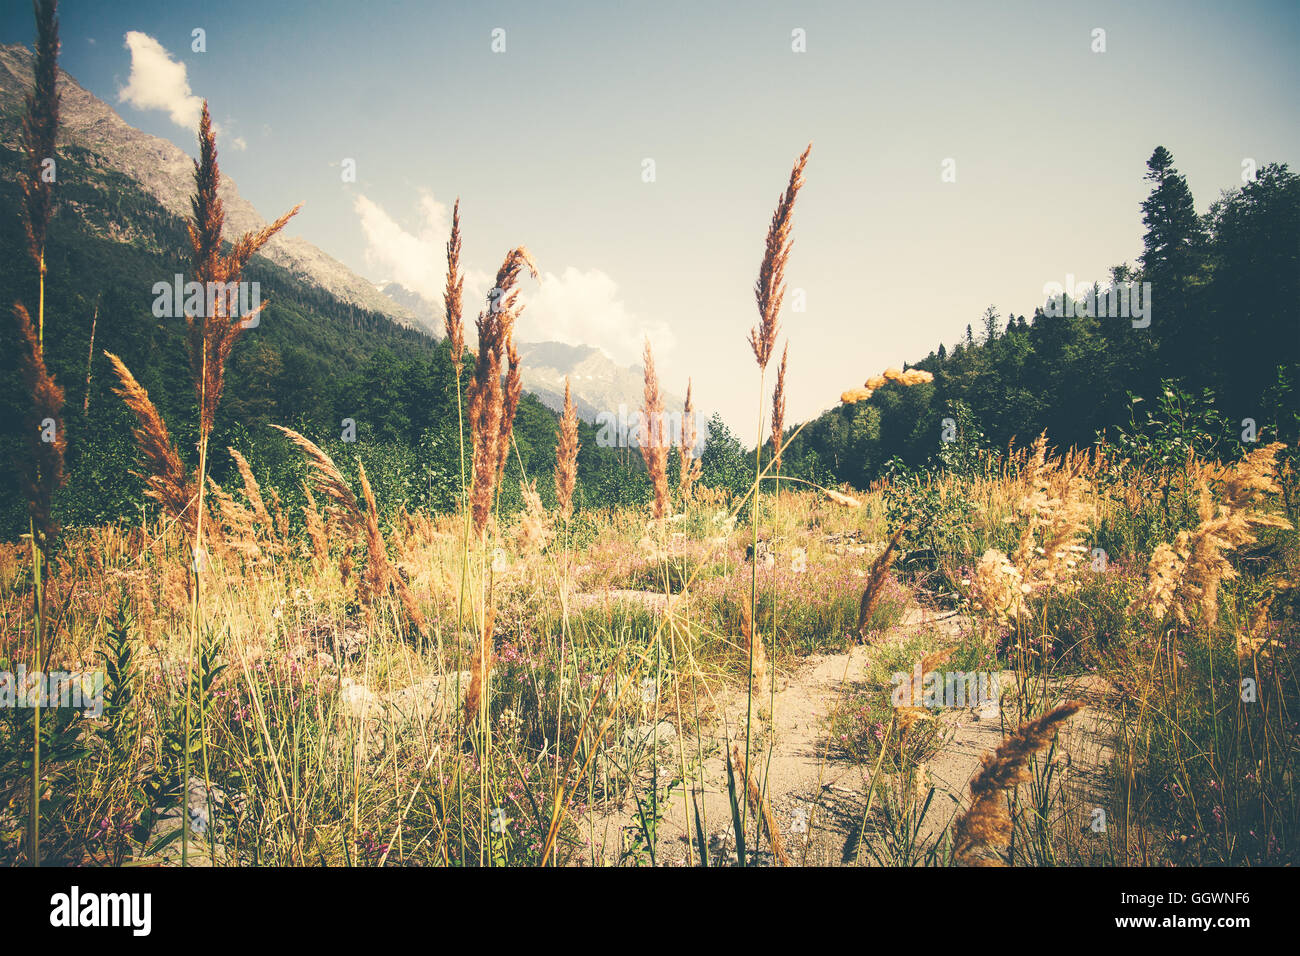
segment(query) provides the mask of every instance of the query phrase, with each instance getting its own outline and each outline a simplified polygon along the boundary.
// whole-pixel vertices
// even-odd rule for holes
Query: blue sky
[[[991,303],[1001,312],[1032,313],[1047,283],[1104,278],[1111,266],[1140,254],[1144,163],[1157,143],[1171,149],[1203,212],[1222,191],[1240,185],[1243,159],[1300,163],[1300,3],[1097,3],[1053,5],[1030,3],[475,3],[106,3],[69,0],[61,5],[62,66],[134,125],[194,152],[194,132],[156,104],[177,102],[175,61],[193,96],[208,98],[219,126],[222,168],[266,217],[305,202],[292,230],[372,279],[437,289],[449,206],[460,195],[470,287],[481,294],[508,247],[528,244],[544,273],[516,332],[522,340],[588,341],[629,363],[648,332],[666,388],[681,394],[690,375],[700,404],[751,430],[758,374],[744,337],[756,318],[752,289],[769,217],[793,160],[810,139],[815,145],[796,212],[789,284],[806,292],[807,311],[782,316],[791,352],[788,421],[811,417],[869,375],[957,340]],[[32,27],[26,3],[6,4],[0,41],[31,43]],[[357,182],[340,180],[344,157],[357,161]],[[206,30],[206,53],[190,50],[194,28]],[[806,31],[806,53],[791,50],[795,29]],[[945,159],[955,160],[955,182],[941,180]],[[496,28],[505,30],[505,52],[491,50]],[[1096,28],[1105,30],[1105,52],[1092,52]],[[655,180],[642,181],[645,159],[655,163]]]

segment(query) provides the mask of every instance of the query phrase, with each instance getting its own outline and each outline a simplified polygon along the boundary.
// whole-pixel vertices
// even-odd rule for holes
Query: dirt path
[[[867,690],[866,674],[882,646],[930,633],[937,648],[952,644],[965,621],[954,613],[934,614],[914,607],[900,624],[872,645],[855,646],[845,653],[811,655],[777,676],[774,723],[769,696],[756,703],[752,749],[755,779],[762,780],[766,763],[767,791],[776,823],[783,832],[789,855],[796,864],[837,865],[871,858],[859,848],[865,810],[865,795],[872,768],[828,749],[828,730],[833,713],[857,692]],[[661,722],[660,779],[680,777],[679,747],[685,745],[688,778],[699,782],[695,789],[712,863],[736,858],[725,755],[728,739],[739,742],[742,753],[747,701],[742,689],[730,689],[717,699],[716,715],[680,742],[671,723]],[[934,842],[967,804],[969,780],[979,771],[982,756],[993,751],[1004,740],[1004,720],[995,706],[980,709],[946,708],[941,719],[947,741],[923,768],[921,788],[935,791],[920,830],[921,842]],[[1101,767],[1109,754],[1099,687],[1094,687],[1089,704],[1062,738],[1062,774],[1081,802],[1095,801]],[[695,835],[695,815],[689,791],[679,786],[672,791],[660,822],[655,858],[658,865],[698,865],[699,848],[688,843]],[[604,810],[582,822],[599,862],[617,863],[633,843],[638,829],[635,801]],[[877,810],[873,810],[866,839],[877,840]],[[758,861],[773,862],[766,838]],[[1074,698],[1081,696],[1077,687],[1058,689]]]

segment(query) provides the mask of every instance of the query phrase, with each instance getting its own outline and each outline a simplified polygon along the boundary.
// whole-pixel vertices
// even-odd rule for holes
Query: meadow
[[[744,485],[709,485],[700,466],[690,394],[671,435],[649,341],[638,449],[650,496],[643,504],[576,507],[580,424],[568,394],[545,497],[517,459],[512,430],[522,391],[514,332],[521,287],[537,269],[526,247],[508,250],[467,344],[459,203],[447,245],[446,330],[456,373],[458,456],[442,464],[459,477],[452,507],[435,510],[377,494],[365,466],[282,424],[271,433],[296,460],[293,484],[263,482],[241,449],[211,442],[222,405],[225,367],[248,324],[221,304],[185,315],[197,456],[179,452],[169,423],[124,361],[109,354],[116,393],[132,414],[142,492],[138,519],[60,528],[53,502],[64,485],[63,390],[45,365],[45,236],[51,200],[39,160],[55,151],[54,36],[48,23],[29,109],[25,214],[38,303],[13,309],[32,417],[23,469],[29,533],[0,547],[0,671],[103,672],[102,711],[92,714],[43,699],[0,707],[0,861],[7,865],[805,865],[1287,865],[1299,859],[1296,458],[1268,436],[1208,455],[1167,429],[1152,439],[1056,449],[1045,437],[998,452],[977,446],[963,422],[926,468],[896,469],[862,489],[783,473],[783,455],[799,435],[784,425],[787,353],[776,356],[795,209],[812,148],[798,156],[773,214],[756,280],[754,448]],[[204,106],[189,234],[195,282],[229,284],[297,211],[232,242],[224,235],[215,134]],[[960,703],[897,696],[900,674],[917,689],[943,673],[996,675],[997,699]],[[843,392],[846,405],[929,385],[930,371],[890,368]],[[239,482],[213,480],[217,459]]]

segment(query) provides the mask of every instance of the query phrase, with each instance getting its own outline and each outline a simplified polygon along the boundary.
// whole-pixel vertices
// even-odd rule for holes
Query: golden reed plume
[[[1255,527],[1291,528],[1289,520],[1257,508],[1265,496],[1282,491],[1275,478],[1277,454],[1287,446],[1278,442],[1251,451],[1236,464],[1219,471],[1222,503],[1216,503],[1204,478],[1198,479],[1198,525],[1190,531],[1180,531],[1172,545],[1164,541],[1157,546],[1149,562],[1146,591],[1131,605],[1130,611],[1145,607],[1160,619],[1171,613],[1179,624],[1190,626],[1196,611],[1207,626],[1214,627],[1218,620],[1218,593],[1221,582],[1238,576],[1226,555],[1256,541]]]
[[[767,664],[764,646],[761,641],[754,641],[754,630],[749,601],[741,600],[740,605],[740,627],[742,636],[744,640],[743,649],[746,660],[752,661],[751,674],[752,685],[755,690],[761,689],[765,681]]]
[[[785,291],[784,272],[792,246],[790,237],[794,204],[798,193],[804,183],[803,174],[811,149],[810,143],[793,167],[787,188],[781,197],[772,218],[766,240],[764,255],[755,287],[755,295],[760,318],[758,326],[751,330],[749,340],[759,368],[766,369],[775,345],[779,327],[779,313]]]
[[[954,832],[953,861],[958,865],[1004,865],[1000,856],[985,852],[986,847],[996,852],[1010,841],[1012,822],[1002,801],[1002,791],[1024,781],[1028,775],[1026,766],[1033,755],[1052,741],[1058,725],[1082,708],[1079,703],[1066,703],[1035,719],[1025,723],[992,754],[983,756],[983,769],[970,785],[972,805],[958,821]]]
[[[478,647],[472,655],[473,667],[471,679],[463,704],[464,723],[469,724],[479,715],[480,707],[484,700],[484,688],[487,687],[491,671],[496,659],[493,647],[494,612],[492,608],[488,608],[482,636]]]
[[[475,532],[485,536],[493,496],[498,479],[503,473],[513,426],[513,419],[521,388],[518,369],[518,356],[513,343],[513,328],[518,312],[516,301],[520,274],[526,267],[535,279],[538,275],[535,263],[525,247],[518,247],[508,253],[496,277],[496,284],[489,294],[489,306],[477,318],[478,347],[474,372],[468,385],[469,413],[472,437],[473,484],[470,503]],[[511,365],[504,391],[501,380],[502,366],[508,361]]]
[[[462,298],[464,279],[460,264],[462,242],[460,230],[459,207],[459,197],[453,207],[452,231],[446,246],[447,263],[448,267],[444,297],[445,319],[445,330],[450,349],[450,354],[458,379],[461,359],[464,353],[464,328],[462,314]]]
[[[309,483],[304,481],[303,486],[306,502],[303,507],[306,529],[309,538],[311,553],[314,562],[319,563],[324,562],[329,557],[329,545],[325,523],[319,511]]]
[[[220,176],[215,138],[206,100],[202,109],[199,131],[200,158],[194,161],[195,193],[191,199],[192,219],[187,223],[194,280],[208,289],[214,284],[229,285],[240,281],[243,269],[252,256],[274,237],[301,208],[301,204],[263,229],[247,233],[235,242],[228,254],[222,255],[224,208],[219,196]],[[201,440],[211,433],[224,385],[225,366],[237,340],[252,316],[232,314],[228,294],[209,295],[199,316],[186,314],[188,346],[197,399],[199,403]]]
[[[243,455],[232,447],[228,447],[228,451],[234,460],[244,488],[245,494],[249,501],[253,515],[257,523],[269,537],[273,538],[277,535],[275,525],[261,494],[260,486],[253,474],[251,468]]]
[[[783,837],[767,799],[763,797],[757,784],[751,777],[738,745],[733,743],[731,754],[733,764],[741,774],[748,803],[753,812],[762,819],[770,840],[774,854],[779,866],[789,866],[793,864],[785,847]]]
[[[363,523],[356,498],[329,455],[300,433],[283,426],[273,424],[269,426],[285,435],[302,451],[308,462],[311,483],[337,510],[347,530],[360,530]]]
[[[785,397],[785,379],[788,355],[788,342],[783,351],[773,396],[771,428],[771,440],[773,464],[774,469],[779,473],[782,462],[782,444],[786,406]]]
[[[65,395],[50,374],[45,364],[43,352],[29,314],[23,305],[15,304],[13,314],[18,328],[20,344],[20,367],[28,390],[33,400],[25,430],[27,435],[28,455],[23,468],[23,482],[37,546],[48,556],[58,529],[52,515],[53,493],[64,484],[64,458],[66,443],[61,415]]]
[[[216,482],[208,475],[207,484],[211,499],[216,501],[215,510],[226,530],[230,549],[248,559],[258,559],[262,554],[262,549],[257,539],[258,521],[252,510],[241,505]]]
[[[136,416],[139,426],[133,432],[137,443],[152,468],[146,479],[146,495],[159,502],[166,513],[180,520],[188,535],[193,536],[196,559],[202,546],[198,530],[209,526],[203,501],[206,451],[224,384],[225,365],[249,316],[231,315],[228,293],[208,294],[200,315],[186,314],[187,343],[199,412],[200,467],[196,480],[191,481],[170,440],[164,422],[148,396],[118,356],[106,353],[122,387],[115,389]],[[222,255],[223,204],[219,196],[220,179],[215,138],[206,101],[202,109],[199,132],[200,159],[194,161],[195,194],[191,197],[192,219],[187,223],[194,279],[204,285],[238,283],[247,261],[295,215],[300,205],[271,225],[241,237],[228,254]],[[218,525],[210,526],[215,539],[222,538]]]
[[[560,427],[557,433],[555,483],[558,507],[561,516],[566,519],[572,515],[572,501],[576,480],[577,458],[580,445],[578,438],[578,421],[576,409],[571,397],[569,378],[566,377],[563,412]]]
[[[644,380],[643,404],[638,431],[638,444],[654,489],[653,513],[656,520],[668,516],[671,510],[667,480],[667,461],[669,442],[664,412],[664,408],[648,336],[645,340],[643,352]]]
[[[150,467],[139,475],[145,482],[145,496],[159,504],[167,518],[175,520],[191,535],[194,529],[197,492],[170,438],[166,424],[144,389],[117,355],[104,352],[120,384],[114,390],[138,420],[133,432],[134,441]]]
[[[858,499],[843,493],[830,489],[823,489],[828,498],[835,503],[847,508],[854,509],[861,507],[862,502]]]
[[[506,359],[508,367],[503,394],[501,417],[499,427],[500,431],[497,448],[498,456],[496,478],[499,483],[503,479],[510,452],[513,424],[522,392],[522,384],[520,372],[520,359],[511,333],[506,342]]]
[[[688,378],[688,386],[684,403],[679,450],[680,464],[680,494],[684,505],[691,499],[694,485],[700,478],[702,471],[702,462],[693,455],[698,436],[692,398],[692,382]]]
[[[865,629],[871,618],[877,604],[889,570],[895,558],[897,545],[905,529],[905,525],[900,525],[891,538],[885,549],[874,561],[869,572],[867,582],[861,598],[857,625],[855,632],[860,639],[865,639]]]
[[[363,586],[370,589],[372,604],[389,586],[396,593],[408,624],[419,632],[425,632],[426,620],[407,584],[389,561],[386,543],[380,531],[376,503],[363,465],[358,461],[359,479],[365,504],[363,518],[367,551],[367,564],[363,579]]]
[[[407,585],[388,560],[386,543],[380,531],[376,503],[363,466],[358,464],[364,509],[359,503],[329,455],[300,433],[286,427],[272,424],[272,428],[287,436],[304,454],[308,461],[312,485],[333,505],[349,544],[359,533],[364,535],[368,560],[359,583],[359,592],[369,610],[390,585],[398,597],[408,624],[422,633],[426,627],[426,621]],[[350,567],[348,563],[340,568],[346,582]],[[315,512],[315,502],[309,495],[309,502]],[[351,548],[346,547],[344,553],[349,555]],[[318,547],[313,537],[313,550]]]

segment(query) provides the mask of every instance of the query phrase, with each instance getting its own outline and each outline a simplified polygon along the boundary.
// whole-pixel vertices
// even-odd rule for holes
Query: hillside
[[[193,160],[169,141],[142,132],[128,125],[111,107],[80,86],[72,77],[60,70],[59,83],[61,106],[58,145],[81,147],[99,158],[99,165],[124,174],[175,217],[189,216],[193,179]],[[324,290],[347,305],[383,315],[395,321],[412,324],[412,315],[376,290],[373,285],[303,239],[280,234],[267,245],[264,257],[296,278]],[[33,55],[24,45],[0,45],[0,145],[16,148],[24,93],[31,86]],[[225,207],[227,232],[239,234],[266,226],[266,221],[239,192],[234,180],[224,179],[220,195]]]

